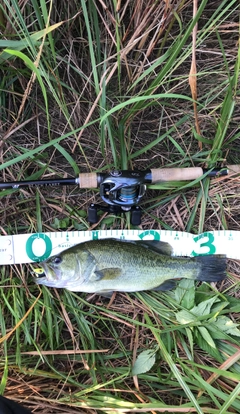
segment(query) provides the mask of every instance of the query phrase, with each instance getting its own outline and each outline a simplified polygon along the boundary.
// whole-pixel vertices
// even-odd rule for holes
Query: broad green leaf
[[[223,359],[217,347],[212,347],[204,338],[198,329],[196,329],[195,332],[195,341],[200,348],[205,351],[210,355],[215,358],[218,362],[222,363],[223,361]]]
[[[195,284],[194,280],[186,279],[182,279],[175,290],[175,297],[176,301],[186,309],[190,309],[194,306],[195,302]]]
[[[202,326],[198,327],[197,328],[205,341],[207,342],[209,346],[215,349],[216,349],[216,347],[215,343],[210,334],[206,328]]]
[[[67,218],[61,219],[55,218],[53,223],[51,224],[53,228],[58,229],[65,229],[69,227],[70,223],[70,219],[69,217],[65,217]]]
[[[187,324],[196,321],[196,319],[195,315],[188,311],[184,309],[176,313],[176,318],[178,322],[182,324]]]
[[[225,316],[219,316],[215,322],[214,325],[220,330],[230,335],[240,336],[240,331],[238,328],[239,324],[234,323],[231,319]]]
[[[142,352],[141,352],[137,358],[134,365],[132,369],[132,375],[137,375],[148,372],[151,369],[155,362],[156,358],[156,350],[146,350]]]
[[[221,300],[216,296],[213,297],[200,303],[196,306],[191,309],[191,313],[192,313],[197,316],[201,316],[210,314],[212,305],[216,302],[218,302]]]
[[[213,304],[213,305],[211,309],[211,313],[215,313],[215,315],[219,315],[219,314],[224,308],[228,307],[229,303],[222,298],[221,298],[218,303]]]

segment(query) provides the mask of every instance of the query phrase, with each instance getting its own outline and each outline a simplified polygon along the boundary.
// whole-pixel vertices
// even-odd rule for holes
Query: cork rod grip
[[[92,172],[94,173],[83,173],[79,174],[79,187],[82,188],[98,188],[97,173]]]
[[[192,167],[188,168],[167,168],[155,169],[151,169],[152,177],[152,183],[162,182],[173,181],[190,181],[198,178],[202,176],[203,174],[203,169],[200,167]]]

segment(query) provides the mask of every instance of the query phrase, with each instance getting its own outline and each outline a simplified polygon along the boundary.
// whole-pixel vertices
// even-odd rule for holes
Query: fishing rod
[[[145,193],[147,188],[147,184],[176,181],[191,181],[200,178],[204,176],[213,177],[227,176],[231,173],[240,173],[240,165],[231,165],[221,168],[206,169],[199,167],[177,168],[169,168],[149,169],[144,171],[136,170],[119,170],[115,169],[107,173],[98,173],[94,172],[88,173],[80,173],[77,178],[50,179],[4,182],[0,182],[0,189],[19,189],[24,187],[45,186],[60,186],[77,185],[82,189],[100,188],[100,197],[108,205],[91,204],[88,210],[88,221],[95,224],[98,220],[97,211],[100,210],[116,214],[122,212],[131,211],[131,223],[138,226],[141,222],[141,210],[138,205]]]

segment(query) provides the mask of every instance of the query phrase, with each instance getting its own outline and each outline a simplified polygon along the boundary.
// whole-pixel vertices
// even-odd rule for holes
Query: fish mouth
[[[43,263],[39,263],[40,267],[35,274],[37,277],[34,278],[35,283],[44,285],[50,287],[56,287],[58,288],[65,287],[66,283],[61,277],[62,273],[60,269],[55,269],[44,262],[41,262]]]
[[[54,281],[58,279],[57,275],[54,269],[53,269],[46,264],[47,263],[41,262],[43,263],[39,263],[39,268],[33,270],[36,276],[35,278],[37,282],[39,279],[39,283],[42,283],[44,279],[50,282],[50,281]]]
[[[59,281],[61,278],[61,270],[59,269],[54,268],[50,265],[42,261],[41,266],[43,268],[45,275],[46,278],[50,281]]]

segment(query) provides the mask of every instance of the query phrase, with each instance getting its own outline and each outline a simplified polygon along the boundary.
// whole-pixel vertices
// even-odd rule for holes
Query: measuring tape
[[[199,235],[195,235],[185,232],[158,230],[97,230],[95,231],[50,232],[46,233],[37,233],[14,235],[0,236],[0,265],[7,265],[28,263],[45,261],[48,257],[59,253],[72,246],[85,241],[109,238],[113,238],[125,240],[154,240],[168,242],[172,247],[174,256],[195,256],[213,254],[224,254],[229,258],[240,259],[240,232],[227,230],[205,232]]]

